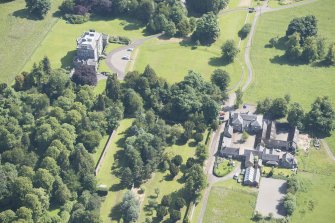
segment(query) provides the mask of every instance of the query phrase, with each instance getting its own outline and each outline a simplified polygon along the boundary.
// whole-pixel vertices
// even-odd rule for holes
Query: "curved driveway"
[[[135,41],[129,45],[126,45],[122,47],[113,50],[107,55],[106,62],[107,66],[115,73],[117,74],[119,80],[123,80],[126,73],[126,68],[129,61],[130,60],[126,60],[122,59],[123,57],[127,56],[131,57],[131,51],[128,51],[129,48],[135,48],[141,45],[145,42],[151,39],[156,38],[157,38],[163,35],[162,33],[154,35],[141,39]]]

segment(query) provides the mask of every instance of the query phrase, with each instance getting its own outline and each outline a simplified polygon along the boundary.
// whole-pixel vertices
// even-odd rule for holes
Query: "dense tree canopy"
[[[209,14],[204,14],[202,17],[197,20],[197,23],[196,28],[192,35],[192,40],[196,42],[197,41],[204,45],[211,44],[215,42],[218,38],[220,33],[220,30],[217,19],[217,16],[212,13],[207,13]]]
[[[40,18],[44,18],[47,13],[51,8],[51,1],[49,0],[25,0],[26,2],[26,6],[31,14],[32,14]]]
[[[225,60],[229,63],[233,62],[235,59],[240,50],[237,47],[234,41],[235,40],[227,40],[222,46],[221,48],[222,52],[222,56],[224,60]]]
[[[333,109],[328,97],[324,97],[322,98],[318,97],[312,105],[312,108],[310,112],[306,114],[306,122],[306,127],[313,135],[320,136],[328,136],[330,133],[334,128],[334,122],[335,114],[334,109]]]
[[[75,71],[72,77],[72,80],[76,83],[80,85],[96,85],[97,83],[97,77],[95,69],[92,66],[82,65],[75,69]]]
[[[313,15],[309,15],[307,16],[298,18],[294,18],[290,23],[287,29],[286,33],[286,37],[287,37],[295,33],[295,32],[299,33],[301,38],[300,43],[301,44],[303,44],[307,37],[309,37],[316,36],[318,32],[317,21],[316,17]]]
[[[194,11],[198,13],[204,14],[205,13],[212,12],[216,14],[227,6],[229,2],[229,0],[186,0],[187,6]]]

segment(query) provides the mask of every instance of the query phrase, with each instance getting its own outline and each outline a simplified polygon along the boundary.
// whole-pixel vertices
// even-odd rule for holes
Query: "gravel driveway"
[[[283,208],[281,201],[284,197],[286,193],[287,187],[286,181],[277,179],[267,178],[263,177],[261,180],[259,190],[256,206],[256,210],[264,216],[268,216],[271,212],[275,218],[281,218],[285,216],[285,211]]]

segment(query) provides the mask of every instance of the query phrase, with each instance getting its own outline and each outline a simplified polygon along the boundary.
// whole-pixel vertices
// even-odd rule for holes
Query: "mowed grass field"
[[[114,163],[119,161],[117,154],[123,150],[122,144],[122,140],[124,137],[125,131],[131,126],[133,119],[125,119],[120,122],[120,125],[117,131],[112,140],[111,146],[106,154],[100,170],[97,177],[98,184],[103,184],[110,188],[109,192],[105,199],[102,203],[100,210],[100,216],[104,223],[117,222],[116,219],[112,221],[111,214],[112,208],[121,202],[125,189],[118,189],[117,186],[120,182],[120,181],[116,176],[112,174],[111,169]],[[114,211],[114,218],[119,217],[117,211]]]
[[[319,150],[311,149],[307,155],[302,150],[298,156],[299,168],[298,176],[302,184],[302,189],[297,194],[297,207],[291,219],[295,223],[313,222],[324,223],[332,222],[335,217],[335,207],[333,202],[335,195],[335,162],[328,157],[325,150],[322,148]]]
[[[61,4],[62,0],[52,0],[52,8],[44,20],[37,20],[30,18],[25,6],[26,4],[24,0],[16,0],[14,1],[0,3],[0,65],[0,82],[5,82],[10,84],[14,79],[17,74],[19,74],[23,67],[39,45],[43,40],[53,26],[59,19],[52,14],[58,10],[58,6]]]
[[[122,19],[115,19],[107,18],[93,17],[91,20],[83,24],[69,24],[63,20],[59,20],[52,28],[47,36],[27,63],[24,68],[24,70],[30,70],[33,64],[34,63],[40,61],[44,56],[48,56],[51,62],[52,68],[67,68],[72,67],[72,62],[75,55],[76,45],[76,39],[81,36],[82,33],[91,29],[114,36],[126,36],[132,39],[132,40],[140,38],[144,36],[144,27],[138,24],[138,22],[131,19],[126,20]],[[114,43],[111,48],[111,50],[114,46]]]
[[[224,42],[229,39],[234,39],[237,44],[239,40],[238,32],[243,26],[247,13],[248,12],[241,11],[222,15],[220,15],[219,20],[220,30],[221,30],[219,39],[209,47],[205,46],[192,47],[184,44],[177,39],[163,40],[155,39],[147,42],[139,48],[139,49],[135,63],[134,70],[143,71],[146,65],[149,64],[155,69],[158,75],[166,79],[171,83],[174,83],[182,80],[189,70],[193,70],[201,74],[208,81],[213,70],[220,68],[229,72],[231,77],[231,86],[233,86],[240,81],[242,70],[239,57],[244,54],[241,52],[238,59],[233,63],[225,66],[221,58],[221,47]]]
[[[205,223],[220,223],[224,222],[235,223],[247,223],[252,222],[251,219],[253,215],[254,209],[256,204],[257,194],[257,190],[254,188],[245,187],[238,183],[234,180],[229,180],[231,181],[218,183],[214,185],[211,189],[203,221]]]
[[[312,102],[319,96],[328,96],[335,108],[335,66],[331,67],[327,67],[308,65],[289,65],[284,58],[278,59],[273,59],[277,56],[282,56],[285,51],[274,48],[267,48],[266,46],[271,38],[278,36],[283,37],[289,23],[293,18],[313,14],[318,19],[319,35],[328,39],[328,41],[334,41],[335,37],[334,15],[335,7],[334,1],[330,0],[318,0],[320,1],[303,6],[275,12],[265,13],[259,18],[251,50],[251,59],[253,66],[254,74],[252,83],[246,92],[244,98],[244,102],[254,103],[267,97],[282,97],[286,94],[290,94],[293,102],[298,102],[308,111]],[[335,139],[333,135],[331,138],[326,140],[335,152]]]

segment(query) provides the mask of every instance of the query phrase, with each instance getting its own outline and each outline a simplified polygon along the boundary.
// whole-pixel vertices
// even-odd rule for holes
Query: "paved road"
[[[321,141],[322,145],[322,146],[326,151],[330,158],[334,161],[335,161],[335,157],[333,153],[329,147],[326,141],[322,139]]]
[[[163,35],[162,33],[154,35],[141,39],[137,40],[130,44],[113,50],[107,55],[106,62],[107,66],[115,73],[117,73],[118,77],[119,80],[123,80],[126,73],[126,68],[129,61],[130,60],[125,60],[121,58],[125,56],[126,56],[130,57],[132,52],[127,50],[130,48],[135,48],[141,45],[145,42],[151,39],[156,38],[157,38]]]

